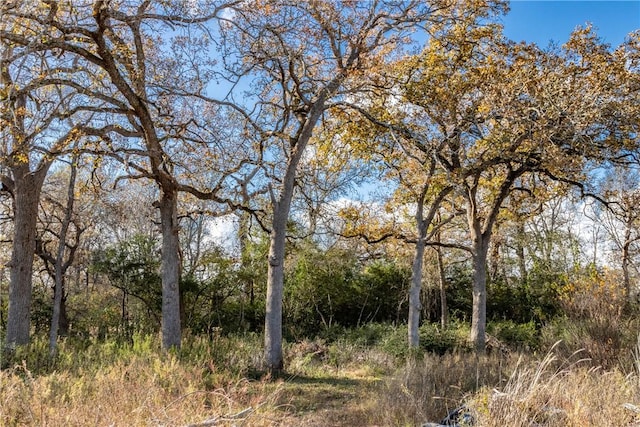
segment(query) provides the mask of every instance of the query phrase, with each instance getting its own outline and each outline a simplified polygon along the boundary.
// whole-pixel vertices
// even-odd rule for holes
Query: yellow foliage
[[[625,291],[620,273],[610,269],[599,271],[592,267],[587,274],[577,275],[569,280],[567,284],[561,287],[558,292],[560,300],[568,314],[583,317],[603,317],[616,318],[621,315],[625,304]]]

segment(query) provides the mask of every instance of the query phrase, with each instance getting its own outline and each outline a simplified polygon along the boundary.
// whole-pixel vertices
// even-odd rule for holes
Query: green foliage
[[[111,287],[101,286],[95,291],[70,294],[67,301],[70,319],[70,336],[85,340],[94,339],[103,340],[107,338],[116,339],[124,336],[122,316],[122,294],[118,289]]]
[[[300,339],[304,336],[317,331],[322,327],[327,328],[340,321],[343,311],[357,312],[353,295],[355,280],[355,263],[353,258],[337,252],[324,254],[316,247],[310,245],[301,249],[291,257],[285,276],[284,321],[289,336]]]
[[[487,305],[488,317],[492,320],[511,320],[517,323],[525,323],[534,322],[540,325],[560,312],[560,306],[557,292],[558,286],[557,280],[561,280],[561,277],[547,278],[539,278],[533,275],[525,283],[508,283],[502,279],[488,283],[488,298]]]
[[[540,341],[539,332],[535,322],[531,321],[526,323],[517,323],[511,320],[502,320],[500,321],[491,321],[487,326],[487,331],[503,343],[507,344],[510,348],[526,350],[534,350],[538,348]]]
[[[351,327],[371,322],[391,321],[396,322],[404,320],[406,314],[400,308],[405,296],[410,272],[389,261],[377,261],[367,265],[362,265],[353,252],[339,249],[332,249],[325,251],[311,244],[302,247],[290,257],[285,279],[285,294],[284,305],[285,327],[288,336],[294,339],[328,333],[336,325]]]
[[[126,305],[128,296],[134,297],[144,305],[144,309],[128,313],[125,307],[122,314],[123,332],[130,337],[132,330],[141,330],[152,331],[158,329],[162,302],[162,290],[161,286],[159,248],[156,239],[139,233],[130,239],[98,251],[93,254],[92,271],[106,275],[111,285],[121,290],[123,294],[123,305]]]
[[[538,266],[534,266],[525,282],[512,280],[508,282],[501,277],[487,283],[487,318],[492,321],[511,320],[516,323],[525,323],[534,322],[538,327],[548,320],[561,313],[562,307],[559,298],[559,290],[566,281],[566,275],[558,272],[551,272]],[[450,266],[446,269],[447,291],[447,300],[450,314],[452,318],[464,321],[471,319],[472,307],[472,271],[466,263]]]
[[[368,315],[362,318],[362,323],[369,322],[392,322],[399,323],[405,321],[409,308],[403,304],[407,297],[406,293],[409,287],[411,273],[409,268],[391,260],[377,260],[365,266],[360,280],[365,300],[368,302]]]
[[[212,337],[220,332],[235,333],[260,330],[264,319],[266,272],[262,256],[265,250],[265,242],[261,240],[256,242],[247,242],[240,264],[220,248],[214,248],[202,255],[198,267],[199,274],[183,278],[186,287],[181,283],[186,311],[186,326],[195,334],[205,334]]]
[[[250,244],[243,258],[243,263],[239,264],[219,247],[213,247],[202,254],[196,267],[192,274],[181,277],[180,288],[184,312],[183,326],[196,334],[205,334],[211,338],[221,330],[227,333],[260,329],[264,313],[264,285],[267,279],[263,268],[257,268],[258,259],[263,260],[259,253],[263,248],[260,243]],[[160,323],[161,303],[162,298],[158,241],[145,235],[137,235],[130,239],[93,253],[92,270],[105,276],[114,287],[120,291],[120,296],[115,295],[109,307],[120,307],[119,320],[115,323],[113,313],[107,310],[108,318],[101,322],[95,322],[95,313],[89,309],[84,313],[89,317],[79,321],[87,324],[84,329],[103,337],[115,329],[129,340],[134,332],[157,332]]]
[[[51,323],[53,297],[53,293],[49,288],[39,287],[34,287],[32,295],[32,304],[31,317],[32,325],[36,334],[46,333],[49,330]]]
[[[447,302],[450,315],[452,318],[456,318],[462,321],[466,321],[471,319],[472,307],[472,271],[469,265],[463,264],[455,264],[448,267],[445,272],[447,287]]]
[[[375,346],[384,341],[389,336],[397,333],[398,327],[390,323],[368,323],[359,327],[353,328],[344,328],[335,335],[333,341],[341,339],[359,346]]]
[[[420,347],[425,351],[441,355],[449,352],[468,349],[468,338],[470,329],[469,325],[458,322],[453,322],[447,328],[443,328],[439,325],[434,323],[429,323],[423,324],[420,328]]]

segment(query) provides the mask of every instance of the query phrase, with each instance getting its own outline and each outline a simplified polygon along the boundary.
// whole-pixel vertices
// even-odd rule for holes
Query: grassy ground
[[[464,351],[437,355],[430,353],[401,355],[382,344],[366,345],[356,340],[299,342],[285,346],[286,374],[276,380],[259,373],[261,337],[249,336],[220,338],[211,342],[189,337],[180,355],[163,355],[157,352],[158,342],[152,337],[136,337],[132,345],[111,343],[63,343],[58,358],[52,361],[48,358],[45,343],[37,340],[30,348],[20,350],[7,370],[0,371],[0,425],[5,426],[203,426],[207,425],[268,426],[414,426],[426,421],[438,421],[451,409],[465,403],[480,426],[525,425],[556,426],[640,426],[640,378],[633,364],[620,363],[605,369],[579,352],[574,354],[560,345],[539,352],[513,353],[496,352],[480,358]]]

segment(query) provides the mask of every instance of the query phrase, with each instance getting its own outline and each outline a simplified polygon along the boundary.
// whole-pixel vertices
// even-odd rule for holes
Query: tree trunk
[[[486,248],[479,247],[474,249],[473,260],[473,303],[471,333],[471,340],[476,350],[481,353],[485,351],[486,337],[486,314],[487,292],[486,288],[487,278],[486,264],[487,258],[487,252]]]
[[[423,217],[422,219],[423,209],[420,203],[417,209],[416,218],[418,237],[415,248],[415,252],[412,267],[412,271],[411,284],[409,294],[408,335],[410,349],[419,347],[419,334],[420,316],[422,305],[420,300],[422,284],[422,274],[425,245],[426,230]]]
[[[10,275],[9,298],[6,337],[6,348],[11,349],[18,345],[23,345],[29,343],[30,333],[30,312],[32,296],[32,278],[33,264],[36,246],[36,232],[38,208],[41,189],[50,164],[46,164],[36,171],[32,173],[28,171],[28,165],[21,165],[13,169],[14,189],[14,233],[12,247],[12,254],[10,264]]]
[[[282,350],[282,317],[285,249],[287,225],[293,196],[298,165],[312,135],[314,128],[322,115],[327,97],[338,89],[343,76],[337,76],[319,95],[311,109],[307,118],[296,138],[290,139],[290,149],[289,158],[282,181],[282,187],[277,198],[271,193],[273,209],[273,218],[268,259],[267,286],[265,322],[265,349],[264,353],[266,368],[272,372],[281,371],[283,367]]]
[[[57,351],[57,339],[59,331],[60,320],[61,316],[62,302],[64,290],[63,283],[64,283],[62,269],[56,264],[55,271],[55,277],[54,296],[52,317],[49,338],[49,353],[51,357],[55,356]]]
[[[516,255],[518,260],[519,274],[520,272],[521,283],[526,283],[528,275],[526,264],[524,245],[523,243],[526,236],[525,231],[524,224],[523,220],[519,220],[517,224],[516,238],[515,247]]]
[[[286,228],[291,200],[291,196],[287,197],[283,195],[275,206],[274,213],[273,226],[270,237],[270,245],[268,257],[268,268],[265,325],[265,362],[268,370],[276,372],[282,370],[283,366],[282,349],[282,317],[285,249],[286,237]]]
[[[633,226],[632,221],[628,221],[626,225],[625,232],[625,238],[624,242],[622,246],[622,259],[623,283],[625,295],[625,301],[630,303],[631,297],[631,284],[629,268],[630,264],[630,248],[632,240],[631,236],[632,226]]]
[[[472,344],[477,353],[485,353],[486,337],[486,309],[487,293],[486,289],[487,279],[487,263],[488,251],[490,240],[490,232],[483,232],[482,221],[476,209],[476,189],[472,188],[469,192],[467,210],[467,218],[470,234],[471,242],[471,251],[473,272],[472,295],[472,320],[470,338]]]
[[[442,253],[442,249],[438,246],[436,247],[437,263],[439,279],[440,302],[441,312],[440,320],[442,328],[446,328],[448,325],[448,311],[446,293],[446,279],[444,269],[444,265]],[[440,233],[437,233],[437,242],[440,243]]]
[[[498,279],[500,271],[500,256],[501,244],[502,244],[500,235],[496,234],[490,253],[490,267],[489,276],[492,282],[496,282]]]
[[[483,233],[480,220],[474,211],[468,216],[471,233],[472,247],[473,281],[472,292],[472,317],[471,334],[470,339],[476,351],[482,354],[485,350],[486,338],[486,317],[487,289],[487,259],[491,233]]]
[[[159,204],[161,220],[162,239],[162,346],[165,351],[173,347],[179,348],[181,343],[180,298],[179,284],[180,272],[180,260],[177,215],[177,192],[163,189],[162,196]]]
[[[71,221],[74,207],[74,199],[76,175],[77,170],[75,162],[78,158],[74,158],[71,165],[70,174],[65,212],[61,225],[58,241],[58,247],[55,262],[55,280],[53,309],[49,339],[49,348],[50,356],[55,356],[57,349],[57,343],[63,298],[64,298],[64,278],[65,270],[64,266],[65,260],[66,238]]]
[[[69,332],[69,322],[68,313],[66,307],[67,296],[66,296],[64,291],[65,287],[65,281],[63,281],[63,290],[61,302],[60,307],[59,328],[58,333],[59,336],[67,336]]]

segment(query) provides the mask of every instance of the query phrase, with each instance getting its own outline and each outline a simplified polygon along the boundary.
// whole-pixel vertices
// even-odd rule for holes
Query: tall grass
[[[591,360],[579,358],[579,353],[568,359],[561,359],[556,356],[553,348],[540,362],[530,361],[518,364],[505,386],[499,389],[485,388],[471,398],[469,405],[475,412],[478,424],[487,427],[511,425],[576,426],[626,426],[635,425],[640,419],[638,412],[628,409],[636,407],[640,401],[639,372],[625,374],[616,368],[608,370],[593,364]]]
[[[75,426],[98,425],[121,426],[154,425],[187,425],[217,418],[217,425],[224,425],[225,420],[240,425],[278,425],[288,414],[275,411],[281,387],[268,381],[250,381],[247,377],[253,366],[259,346],[254,336],[220,339],[217,343],[199,339],[190,339],[181,353],[164,354],[156,350],[159,346],[156,338],[137,336],[131,345],[109,342],[92,344],[81,351],[75,343],[62,342],[57,359],[47,359],[46,343],[39,340],[27,347],[18,349],[13,359],[18,363],[0,373],[0,426],[38,425],[43,426]]]
[[[559,342],[540,359],[534,354],[495,354],[478,358],[468,353],[451,353],[440,356],[427,355],[421,360],[410,360],[380,391],[380,406],[371,417],[381,421],[380,425],[419,425],[424,422],[441,420],[450,410],[464,405],[472,414],[478,427],[519,426],[574,426],[578,427],[601,426],[627,426],[640,425],[640,359],[636,359],[637,371],[625,372],[621,365],[607,369],[582,356],[588,353],[583,350],[565,357]]]
[[[559,323],[541,333],[541,349],[556,330],[564,341],[550,345],[542,352],[495,351],[479,358],[459,341],[465,329],[440,330],[428,325],[422,331],[428,351],[407,352],[404,329],[380,325],[356,331],[345,331],[344,336],[284,344],[285,374],[281,379],[262,376],[262,341],[259,335],[225,336],[208,339],[186,335],[182,350],[163,354],[157,336],[134,335],[132,342],[62,341],[56,358],[49,358],[46,338],[16,351],[7,369],[0,371],[0,426],[82,426],[89,425],[122,426],[154,425],[175,426],[218,425],[257,426],[413,426],[442,419],[449,411],[464,404],[473,414],[479,426],[629,426],[640,423],[640,347],[628,344],[631,327],[618,331],[624,338],[614,346],[593,347],[598,340],[584,341],[592,347],[572,350],[590,330],[575,324],[573,328],[555,329]]]

